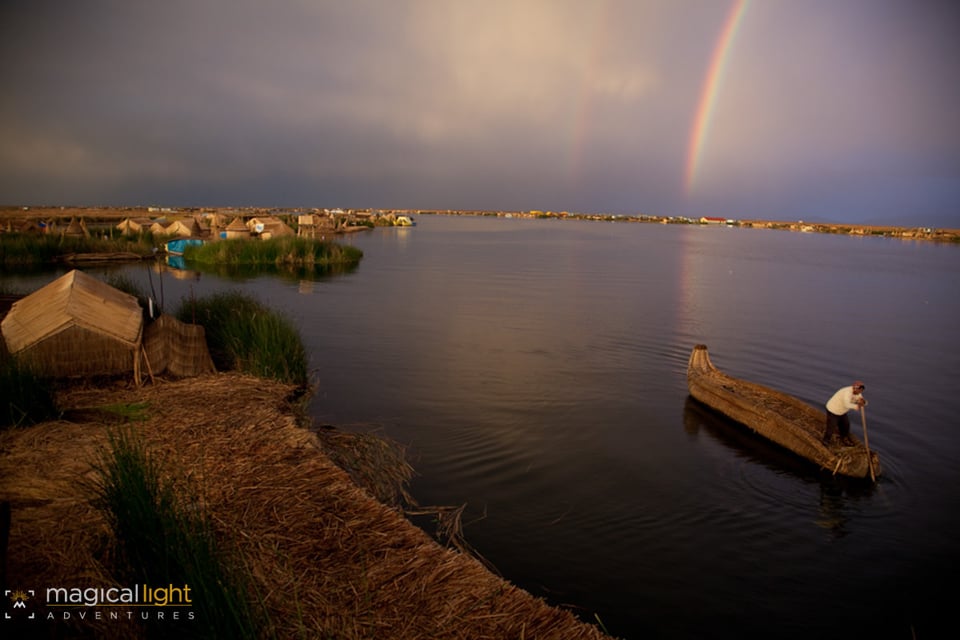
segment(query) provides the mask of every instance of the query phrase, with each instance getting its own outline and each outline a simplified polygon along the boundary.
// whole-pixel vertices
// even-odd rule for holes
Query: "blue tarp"
[[[168,241],[166,244],[166,250],[168,254],[177,255],[182,255],[186,247],[191,246],[200,246],[205,243],[203,240],[195,238],[184,238]]]

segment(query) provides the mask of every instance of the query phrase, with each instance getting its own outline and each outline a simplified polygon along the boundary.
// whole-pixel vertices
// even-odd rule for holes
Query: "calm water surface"
[[[375,425],[410,448],[418,474],[412,490],[421,504],[468,505],[464,521],[467,540],[511,581],[627,638],[769,638],[932,637],[956,599],[951,565],[958,565],[960,446],[953,396],[960,378],[960,352],[952,340],[960,320],[960,247],[869,238],[691,226],[420,216],[414,229],[384,229],[346,238],[366,253],[357,271],[319,282],[297,282],[271,276],[232,282],[204,274],[197,280],[163,279],[165,301],[239,286],[286,313],[300,325],[320,387],[311,409],[316,420],[363,430]],[[708,345],[715,364],[734,375],[775,386],[817,405],[857,377],[867,382],[869,444],[881,453],[885,474],[875,487],[830,478],[697,405],[687,396],[685,368],[690,349],[699,341]],[[146,284],[146,271],[140,266],[126,271]]]

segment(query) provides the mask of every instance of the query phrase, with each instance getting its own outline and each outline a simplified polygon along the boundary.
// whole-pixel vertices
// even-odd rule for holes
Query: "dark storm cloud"
[[[1,5],[0,74],[8,90],[0,106],[0,194],[6,203],[152,203],[538,209],[691,215],[718,213],[748,217],[797,216],[858,219],[896,215],[957,217],[959,133],[955,123],[958,10],[934,2],[749,2],[731,47],[695,189],[683,188],[692,128],[714,47],[733,2],[418,1],[316,2],[40,2]]]

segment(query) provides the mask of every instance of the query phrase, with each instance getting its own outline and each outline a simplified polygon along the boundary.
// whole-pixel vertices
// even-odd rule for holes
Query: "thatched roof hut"
[[[261,238],[266,239],[285,236],[291,236],[295,235],[294,230],[288,225],[282,221],[278,220],[265,224],[264,229],[260,233]]]
[[[154,221],[147,230],[155,236],[163,236],[167,235],[167,225],[166,221]]]
[[[185,218],[173,222],[166,227],[164,231],[164,235],[183,237],[195,237],[201,235],[201,229],[196,219],[192,218]]]
[[[242,238],[249,238],[250,234],[250,230],[240,218],[235,218],[225,229],[227,239]]]
[[[85,224],[82,219],[78,221],[76,218],[73,218],[63,233],[65,236],[78,236],[76,237],[84,236],[89,237],[89,233]]]
[[[216,212],[217,213],[206,214],[203,216],[206,220],[209,227],[223,227],[228,224],[229,218],[222,213]]]
[[[147,230],[154,222],[149,218],[140,217],[136,218],[132,217],[128,217],[116,225],[116,228],[122,232],[128,234],[136,234]]]
[[[259,234],[262,238],[267,239],[273,237],[287,236],[295,234],[294,230],[282,220],[274,216],[268,216],[264,217],[256,217],[247,221],[246,225],[252,233]]]
[[[194,215],[192,219],[195,226],[201,236],[206,236],[210,234],[211,230],[211,222],[202,216],[198,215]]]
[[[46,374],[55,377],[116,374],[139,370],[136,355],[140,350],[143,325],[142,311],[135,297],[120,291],[78,270],[73,270],[44,287],[14,303],[0,326],[8,351],[29,362]]]

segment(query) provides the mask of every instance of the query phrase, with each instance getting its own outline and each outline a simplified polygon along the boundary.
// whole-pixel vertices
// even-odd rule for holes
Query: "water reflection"
[[[209,264],[186,260],[181,256],[167,256],[167,265],[177,279],[187,279],[181,274],[190,273],[192,278],[198,280],[201,274],[207,274],[227,281],[244,282],[266,275],[276,276],[299,287],[306,281],[319,281],[351,273],[356,270],[358,265],[324,265],[302,266],[284,264],[280,265],[243,265]]]
[[[298,287],[298,293],[302,295],[311,295],[314,291],[314,280],[300,280]]]
[[[694,440],[702,432],[740,458],[774,473],[778,477],[786,476],[819,487],[815,524],[837,538],[847,536],[852,503],[871,496],[876,489],[876,485],[852,478],[835,476],[751,431],[746,427],[710,409],[689,396],[685,400],[683,421],[685,432]],[[778,489],[774,487],[753,486],[754,492],[771,493],[767,497],[773,503],[782,501],[785,497],[777,495]],[[754,474],[750,474],[749,479],[742,479],[753,483],[758,482]]]
[[[773,471],[778,472],[784,471],[806,481],[814,481],[818,474],[818,468],[802,458],[756,434],[744,426],[712,410],[688,396],[684,406],[684,423],[685,431],[692,436],[697,436],[701,429],[718,442],[724,445],[740,458],[744,458],[753,463],[760,464]]]
[[[819,507],[819,518],[814,522],[820,527],[830,532],[834,537],[841,538],[848,534],[847,522],[848,518],[845,512],[845,503],[842,489],[829,483],[821,483]]]
[[[199,280],[201,276],[199,271],[188,269],[182,256],[171,255],[167,255],[164,262],[156,261],[154,269],[158,274],[168,273],[174,278],[180,280]]]

